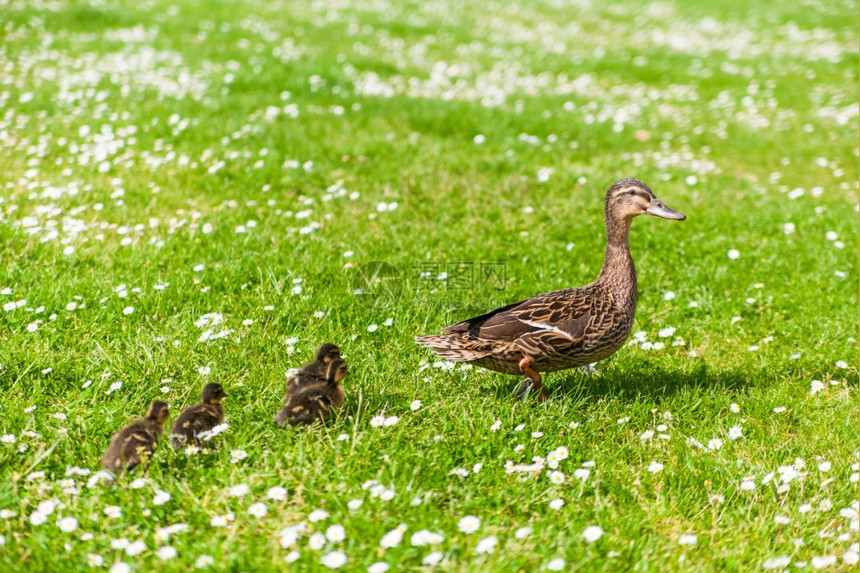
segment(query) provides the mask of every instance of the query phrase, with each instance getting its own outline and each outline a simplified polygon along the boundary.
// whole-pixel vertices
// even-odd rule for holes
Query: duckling
[[[332,416],[332,408],[337,408],[341,406],[345,397],[345,392],[341,383],[349,373],[345,360],[337,358],[331,361],[328,366],[325,381],[321,381],[310,383],[297,389],[293,392],[288,392],[283,408],[278,415],[279,425],[284,426],[287,418],[294,424],[311,424],[317,420],[326,421]]]
[[[165,423],[169,416],[169,408],[167,403],[162,401],[155,401],[149,407],[144,418],[133,422],[114,435],[103,457],[103,467],[108,471],[118,473],[125,469],[130,470],[136,467],[153,453],[159,436],[163,433]]]
[[[299,368],[293,376],[288,381],[288,392],[296,389],[309,382],[325,381],[330,362],[341,357],[340,349],[337,345],[330,343],[324,343],[318,349],[314,361]]]
[[[540,401],[547,400],[540,373],[563,370],[592,363],[609,357],[623,346],[632,329],[638,294],[636,273],[629,246],[629,230],[633,218],[645,214],[672,220],[685,220],[685,215],[664,205],[646,184],[636,178],[626,178],[614,183],[607,192],[605,203],[605,219],[607,242],[604,263],[596,280],[585,286],[554,291],[522,300],[444,328],[445,334],[416,337],[417,343],[431,348],[440,356],[449,360],[467,362],[495,371],[510,374],[522,374],[526,376],[517,395],[521,399],[532,387],[539,392]]]
[[[177,448],[181,447],[192,440],[195,445],[200,446],[201,442],[200,435],[209,431],[223,421],[225,412],[221,401],[227,396],[221,384],[215,383],[208,383],[203,389],[201,397],[201,403],[186,408],[177,418],[171,430],[171,441],[173,446]]]
[[[299,368],[293,376],[288,380],[287,391],[284,397],[283,407],[274,418],[274,422],[280,426],[284,426],[288,417],[285,409],[288,402],[290,394],[307,385],[326,382],[327,378],[328,367],[333,360],[340,358],[340,350],[337,345],[330,343],[325,343],[318,348],[316,355],[315,360]]]

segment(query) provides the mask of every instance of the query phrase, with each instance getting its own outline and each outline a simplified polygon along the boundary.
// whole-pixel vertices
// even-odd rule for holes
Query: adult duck
[[[532,388],[538,391],[540,402],[548,399],[539,373],[563,370],[592,363],[609,357],[624,345],[632,329],[638,296],[636,273],[629,246],[629,230],[633,219],[640,215],[650,215],[672,220],[685,220],[685,215],[668,207],[660,201],[646,184],[636,178],[625,178],[613,184],[607,192],[605,203],[605,219],[607,242],[604,263],[596,280],[582,287],[558,290],[534,296],[444,328],[445,334],[420,336],[415,339],[417,343],[431,348],[441,357],[454,361],[467,362],[498,372],[526,376],[517,395],[520,399]]]

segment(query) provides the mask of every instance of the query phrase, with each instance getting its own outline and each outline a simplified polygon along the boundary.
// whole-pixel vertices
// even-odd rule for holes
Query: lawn
[[[35,571],[327,571],[684,571],[848,569],[858,560],[858,34],[855,2],[669,1],[655,2],[466,1],[108,2],[3,0],[0,19],[0,569]],[[549,401],[513,398],[520,379],[437,359],[412,338],[521,298],[594,280],[604,255],[603,198],[614,180],[638,176],[687,221],[636,218],[630,243],[639,278],[638,313],[629,344],[595,367],[545,375]],[[164,436],[150,463],[110,485],[98,473],[110,436],[159,400],[169,401],[173,419],[213,380],[225,386],[228,429],[213,440],[216,451],[173,450]],[[345,404],[330,424],[281,429],[273,423],[291,370],[309,361],[320,343],[337,342],[349,363]]]

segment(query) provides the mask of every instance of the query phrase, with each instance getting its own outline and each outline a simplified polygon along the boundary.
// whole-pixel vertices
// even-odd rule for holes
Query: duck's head
[[[329,383],[339,383],[343,381],[348,374],[348,368],[346,362],[342,359],[338,358],[333,360],[332,360],[328,367],[327,378]]]
[[[158,422],[160,424],[164,424],[167,420],[169,416],[169,407],[167,403],[162,401],[154,401],[147,410],[145,418],[151,420]]]
[[[340,358],[340,351],[339,347],[331,343],[322,344],[317,351],[316,357],[316,361],[325,364],[329,363],[336,359]]]
[[[208,383],[203,389],[201,397],[202,403],[207,404],[220,403],[222,399],[227,396],[221,384],[215,383]]]
[[[614,183],[607,192],[605,208],[607,218],[611,217],[617,219],[630,221],[634,217],[641,215],[650,215],[673,220],[682,220],[687,219],[685,215],[668,207],[660,201],[646,184],[635,178],[626,178]]]

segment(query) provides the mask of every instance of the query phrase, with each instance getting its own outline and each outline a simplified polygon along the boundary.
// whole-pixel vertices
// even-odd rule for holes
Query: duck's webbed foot
[[[531,359],[527,357],[523,357],[520,361],[518,365],[522,373],[528,377],[523,382],[517,394],[518,399],[522,398],[533,388],[539,391],[539,402],[545,402],[548,398],[543,388],[542,383],[541,375],[536,371],[531,368]]]

